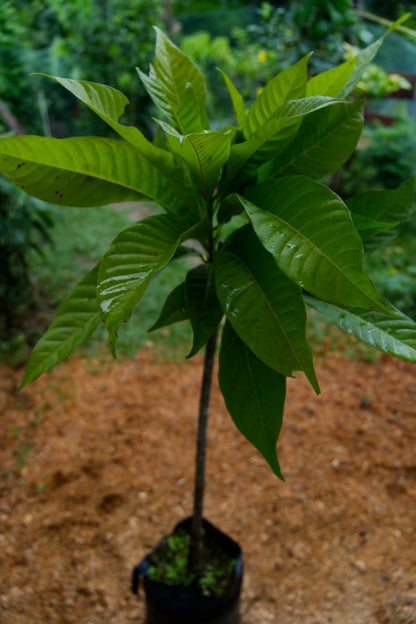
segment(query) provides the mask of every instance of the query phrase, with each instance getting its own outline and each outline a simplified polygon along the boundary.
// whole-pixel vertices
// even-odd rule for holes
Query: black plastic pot
[[[232,558],[236,560],[233,581],[225,595],[205,597],[195,588],[176,585],[170,585],[149,579],[148,572],[152,553],[147,554],[143,559],[133,570],[132,589],[134,593],[138,593],[141,577],[143,581],[143,585],[146,599],[146,615],[145,624],[238,624],[239,618],[239,606],[243,574],[242,550],[237,543],[206,520],[204,520],[205,539],[214,539],[220,548]],[[179,529],[190,530],[191,518],[187,518],[176,525],[175,530]]]

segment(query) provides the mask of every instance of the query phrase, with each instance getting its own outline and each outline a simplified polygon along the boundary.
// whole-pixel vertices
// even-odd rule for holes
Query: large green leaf
[[[313,97],[287,101],[246,141],[234,144],[231,148],[230,159],[228,165],[228,185],[233,179],[244,180],[253,176],[258,170],[261,165],[274,158],[286,149],[296,135],[303,118],[317,110],[336,104],[339,101],[326,97]]]
[[[357,59],[353,58],[348,60],[340,65],[325,71],[313,77],[308,81],[306,91],[306,96],[313,96],[322,95],[334,97],[338,97],[352,74],[357,61]]]
[[[147,140],[137,127],[123,125],[118,122],[123,113],[128,101],[127,97],[120,91],[112,87],[92,82],[64,78],[42,74],[52,79],[65,88],[87,106],[112,128],[116,132],[128,142],[139,150],[141,154],[168,173],[174,173],[174,163],[172,155],[166,150],[160,149]]]
[[[191,269],[188,273],[185,282],[185,301],[187,313],[191,323],[193,332],[193,344],[190,352],[187,357],[192,357],[206,344],[217,328],[222,318],[222,310],[220,306],[216,292],[212,264],[205,263]]]
[[[362,108],[364,104],[353,102],[349,103],[339,102],[325,108],[312,112],[304,118],[297,134],[285,150],[263,168],[262,179],[275,175],[295,175],[304,174],[314,179],[321,179],[337,171],[348,159],[354,151],[362,130],[363,122]]]
[[[23,381],[22,387],[35,379],[45,372],[53,368],[69,356],[77,346],[83,343],[92,333],[101,322],[101,317],[96,298],[96,290],[98,270],[98,265],[86,274],[60,306],[52,323],[33,349],[27,365]]]
[[[217,293],[224,312],[238,335],[257,357],[270,367],[285,376],[292,376],[295,371],[304,371],[315,390],[319,393],[319,387],[315,376],[311,351],[305,336],[306,314],[301,289],[282,273],[271,256],[258,241],[249,225],[236,233],[230,242],[215,257],[215,274]]]
[[[307,66],[310,55],[310,53],[294,65],[287,68],[281,72],[271,80],[266,85],[252,105],[247,114],[246,123],[244,128],[245,136],[248,138],[266,123],[286,101],[299,99],[305,97],[307,78]]]
[[[145,292],[153,275],[169,263],[179,245],[186,237],[188,232],[181,223],[171,215],[161,214],[146,218],[121,232],[114,240],[102,261],[100,268],[97,287],[97,297],[102,312],[104,323],[109,333],[109,345],[114,356],[115,354],[117,331],[122,322],[127,322],[133,310]]]
[[[411,217],[414,207],[416,176],[413,176],[398,188],[393,190],[370,190],[360,193],[345,202],[351,211],[352,220],[362,239],[367,244],[371,243],[371,247],[376,247],[378,243],[385,241],[385,230],[395,228],[399,223],[407,220]]]
[[[316,309],[327,317],[345,332],[352,335],[378,349],[400,359],[416,363],[416,323],[411,319],[397,311],[394,317],[378,312],[364,312],[351,308],[341,308],[310,297],[305,297],[307,303]]]
[[[60,139],[31,136],[18,136],[0,139],[0,172],[28,193],[41,199],[55,204],[77,206],[92,206],[124,201],[149,199],[158,203],[168,211],[181,212],[183,205],[174,192],[169,182],[151,162],[139,154],[137,150],[127,143],[113,139],[90,137],[83,137]]]
[[[185,161],[190,172],[191,178],[201,194],[208,199],[211,198],[223,168],[229,157],[231,144],[231,130],[217,131],[211,130],[199,133],[195,133],[186,135],[181,135],[167,124],[162,122],[161,125],[167,134],[168,138],[168,142],[173,153]]]
[[[337,304],[388,312],[388,308],[364,271],[363,266],[363,249],[361,240],[351,221],[350,212],[341,199],[327,187],[304,176],[289,176],[248,188],[245,194],[247,198],[239,198],[252,223],[257,235],[264,246],[273,256],[283,272],[300,286],[321,299]]]
[[[185,282],[183,282],[174,288],[167,298],[164,304],[160,314],[156,322],[150,327],[148,331],[152,331],[172,324],[186,320],[189,318],[186,306],[185,297]]]
[[[283,479],[276,453],[276,445],[282,424],[286,387],[286,378],[266,365],[253,354],[232,329],[231,325],[227,321],[223,333],[219,361],[219,381],[222,393],[228,410],[236,426],[241,432],[259,451],[269,464],[273,471],[279,478]]]
[[[206,85],[202,74],[195,64],[178,48],[168,39],[160,29],[156,28],[157,37],[156,44],[156,53],[153,65],[150,66],[149,76],[138,70],[139,74],[145,87],[156,106],[164,113],[169,124],[182,134],[187,134],[201,131],[209,127],[206,109]]]

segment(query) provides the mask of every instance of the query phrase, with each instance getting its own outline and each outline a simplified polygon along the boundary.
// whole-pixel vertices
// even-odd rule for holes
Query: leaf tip
[[[36,380],[42,373],[43,372],[47,372],[43,370],[37,372],[33,371],[34,370],[30,371],[29,367],[27,367],[20,385],[18,388],[19,393],[22,390],[29,384]]]
[[[279,462],[276,455],[273,459],[272,463],[271,461],[268,462],[272,470],[276,477],[278,477],[281,481],[285,482],[285,478],[280,468]]]
[[[190,351],[185,357],[185,359],[190,359],[196,355],[198,351],[199,350],[194,347],[196,346],[193,346]]]
[[[108,346],[111,354],[114,359],[117,359],[117,351],[116,347],[117,343],[117,332],[116,330],[112,330],[109,334],[108,341]]]
[[[18,392],[19,392],[25,388],[25,386],[26,386],[30,383],[31,379],[26,376],[26,374],[25,374],[18,388]]]

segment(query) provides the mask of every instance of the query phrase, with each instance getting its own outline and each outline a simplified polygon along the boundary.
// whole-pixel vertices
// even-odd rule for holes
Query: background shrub
[[[44,243],[51,243],[50,231],[53,226],[52,210],[41,202],[26,195],[4,179],[0,179],[0,351],[8,351],[19,342],[33,342],[27,334],[24,338],[21,334],[24,323],[23,319],[28,313],[28,309],[36,303],[33,294],[33,288],[29,275],[29,265],[28,256],[32,251],[42,257]]]

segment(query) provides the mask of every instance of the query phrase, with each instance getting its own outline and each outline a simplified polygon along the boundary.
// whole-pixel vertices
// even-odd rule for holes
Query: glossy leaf
[[[97,287],[97,297],[102,312],[104,323],[109,333],[109,344],[114,356],[118,329],[122,322],[128,321],[134,308],[145,292],[153,275],[169,263],[174,255],[177,248],[186,236],[186,232],[178,221],[170,215],[161,214],[149,217],[124,230],[114,240],[110,248],[103,258],[100,268]]]
[[[349,211],[341,199],[327,187],[304,176],[292,176],[266,182],[246,190],[246,199],[240,199],[260,241],[273,256],[281,269],[287,276],[311,294],[332,303],[389,312],[387,307],[364,271],[362,242],[352,223]]]
[[[156,28],[157,37],[156,44],[156,53],[153,65],[150,66],[149,76],[138,70],[139,74],[145,87],[156,106],[164,113],[169,124],[182,134],[187,134],[201,131],[209,127],[206,109],[206,88],[204,79],[202,74],[195,64],[178,48],[172,43],[160,29]]]
[[[205,264],[199,265],[188,272],[185,282],[185,289],[184,294],[187,314],[191,322],[193,333],[193,344],[190,353],[186,356],[189,358],[194,356],[207,342],[217,328],[222,318],[222,310],[218,301],[214,280],[212,264]]]
[[[311,297],[306,297],[307,303],[323,314],[345,332],[388,354],[407,361],[416,362],[416,323],[411,319],[398,311],[393,317],[379,312],[364,312],[351,308],[341,308],[315,299]]]
[[[283,479],[276,453],[276,445],[282,424],[286,387],[286,378],[266,365],[253,354],[233,330],[231,326],[227,321],[223,333],[219,361],[219,381],[222,393],[228,410],[236,426],[241,432],[261,453],[277,476]]]
[[[98,270],[98,265],[86,274],[60,306],[51,324],[34,348],[29,359],[22,384],[22,387],[35,379],[45,372],[50,370],[69,356],[75,349],[87,339],[101,322],[101,317],[96,298],[96,289]]]
[[[185,136],[181,135],[165,123],[160,124],[167,134],[168,138],[168,142],[173,153],[185,161],[193,181],[201,194],[207,198],[210,198],[221,174],[223,167],[229,158],[231,143],[231,132],[226,130],[220,132],[212,130],[200,133],[190,134]]]
[[[189,318],[186,306],[185,297],[185,283],[183,282],[174,288],[167,298],[165,302],[158,318],[154,325],[148,329],[149,332],[179,322],[186,320]]]
[[[46,138],[34,136],[19,136],[0,139],[0,172],[25,191],[41,199],[55,204],[75,206],[94,206],[123,201],[148,199],[157,202],[168,211],[180,212],[183,206],[166,178],[163,177],[158,169],[129,144],[118,140],[92,137],[81,137],[64,139]]]
[[[305,336],[306,316],[305,308],[300,288],[284,275],[277,266],[272,257],[259,242],[249,225],[235,233],[231,243],[218,253],[215,259],[215,274],[217,293],[224,312],[237,334],[256,356],[270,367],[285,376],[292,376],[295,371],[304,371],[315,390],[319,393],[319,387],[315,376],[311,351]]]
[[[304,174],[314,179],[321,179],[337,171],[348,159],[354,151],[363,127],[362,103],[349,103],[339,102],[328,107],[311,113],[304,118],[296,136],[281,154],[265,166],[262,175],[263,179],[275,175],[297,175]]]
[[[58,83],[87,106],[124,139],[139,150],[141,154],[163,169],[168,173],[174,174],[175,167],[172,155],[168,151],[160,149],[147,140],[137,127],[123,125],[118,122],[123,113],[125,108],[129,101],[123,93],[112,87],[91,82],[64,78],[42,74]]]
[[[304,97],[306,92],[307,72],[307,66],[310,55],[310,53],[292,66],[288,67],[268,82],[254,102],[248,112],[244,130],[246,138],[250,137],[266,123],[286,101],[299,99]]]
[[[309,96],[326,95],[324,96],[338,97],[352,74],[357,61],[357,59],[353,58],[348,60],[340,65],[318,74],[310,79],[307,84],[306,95]]]
[[[256,173],[261,165],[274,158],[286,149],[297,133],[304,117],[318,110],[333,105],[338,101],[325,97],[313,97],[296,100],[291,100],[283,104],[267,122],[261,127],[246,141],[234,144],[231,148],[230,160],[228,166],[228,177],[230,181],[237,176],[250,178]]]

